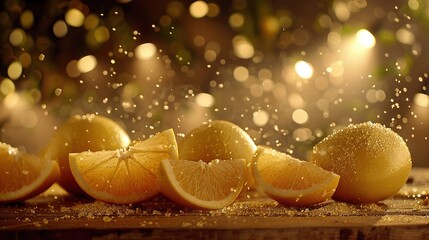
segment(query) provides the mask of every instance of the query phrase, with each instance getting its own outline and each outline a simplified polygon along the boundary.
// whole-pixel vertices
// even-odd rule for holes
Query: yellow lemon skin
[[[339,184],[333,196],[333,199],[351,203],[371,203],[384,200],[396,194],[405,183],[411,171],[412,166],[411,155],[405,142],[396,132],[377,123],[365,122],[366,123],[353,124],[330,135],[314,146],[310,160],[325,169],[337,173],[340,177]]]
[[[124,129],[119,124],[112,120],[102,116],[90,114],[84,115],[75,115],[59,127],[45,147],[41,152],[41,156],[48,159],[56,160],[59,164],[61,175],[59,183],[65,190],[74,195],[86,195],[76,182],[71,172],[69,164],[69,154],[89,151],[114,150],[127,147],[132,142]]]
[[[221,120],[218,120],[202,125],[196,128],[186,135],[179,143],[179,159],[190,160],[195,160],[197,161],[202,160],[207,163],[215,159],[220,159],[224,160],[231,159],[237,159],[244,158],[250,162],[256,149],[256,146],[248,134],[240,127],[230,122]]]

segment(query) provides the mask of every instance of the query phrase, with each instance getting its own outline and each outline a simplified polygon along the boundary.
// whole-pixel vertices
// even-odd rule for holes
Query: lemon
[[[41,152],[41,156],[48,159],[56,160],[60,166],[61,176],[59,183],[65,190],[72,194],[79,195],[85,194],[76,182],[71,173],[69,163],[69,153],[73,153],[86,151],[113,150],[126,147],[131,143],[130,138],[122,127],[111,119],[97,115],[91,114],[85,115],[77,115],[70,118],[69,120],[59,127],[45,147]]]
[[[408,147],[402,138],[392,130],[377,123],[365,122],[366,123],[352,124],[345,128],[330,135],[314,146],[310,160],[327,170],[332,171],[340,175],[340,181],[333,198],[337,200],[353,203],[368,203],[380,201],[390,197],[399,191],[406,181],[410,173],[412,167],[411,156]]]
[[[247,164],[246,176],[248,185],[252,185],[254,181],[251,174],[250,166],[256,146],[250,136],[240,127],[230,122],[221,120],[217,120],[204,124],[190,131],[179,143],[179,159],[197,161],[201,160],[207,163],[217,159],[223,160],[238,159],[245,159]]]

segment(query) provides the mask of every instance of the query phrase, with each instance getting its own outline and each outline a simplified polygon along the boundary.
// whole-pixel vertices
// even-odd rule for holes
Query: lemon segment
[[[331,198],[335,191],[340,178],[337,174],[324,170],[318,166],[309,162],[298,160],[286,154],[264,146],[259,146],[255,154],[252,165],[253,175],[258,188],[272,198],[280,203],[291,206],[308,206],[314,204],[323,202]]]
[[[0,143],[0,203],[5,203],[23,201],[31,198],[43,192],[59,179],[59,175],[60,173],[58,164],[54,161],[48,159],[44,159],[32,154],[22,153],[16,148],[4,143]]]
[[[202,125],[189,132],[179,143],[179,159],[209,162],[216,159],[228,160],[233,159],[245,159],[247,164],[246,177],[247,185],[252,186],[254,181],[251,174],[250,165],[254,153],[256,149],[256,145],[246,131],[231,122],[220,120],[216,120]]]
[[[177,203],[187,207],[199,209],[219,209],[228,206],[237,198],[245,183],[245,159],[218,160],[214,160],[208,163],[201,161],[173,160],[166,159],[162,160],[159,172],[159,184],[161,192],[170,199]]]

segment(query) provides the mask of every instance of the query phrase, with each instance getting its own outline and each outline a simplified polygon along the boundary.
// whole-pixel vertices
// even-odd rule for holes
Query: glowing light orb
[[[14,80],[18,79],[21,75],[23,70],[22,65],[19,61],[13,61],[9,66],[7,70],[8,75],[10,79]]]
[[[99,26],[101,27],[96,28],[94,34],[95,40],[100,43],[104,43],[105,42],[109,39],[110,35],[110,34],[109,30],[105,27],[103,26]]]
[[[246,81],[249,77],[249,72],[247,68],[243,66],[238,66],[234,69],[233,74],[234,77],[237,81],[242,82]]]
[[[33,13],[29,10],[25,10],[20,16],[20,22],[23,27],[27,29],[31,28],[33,26],[34,22],[34,17]]]
[[[195,100],[198,105],[202,107],[211,107],[213,106],[215,102],[215,98],[211,95],[207,93],[199,93],[198,95],[197,93]]]
[[[268,122],[270,118],[268,113],[267,112],[263,110],[260,110],[253,113],[253,121],[255,125],[260,127],[265,126]]]
[[[5,80],[4,78],[0,84],[0,93],[1,93],[5,96],[6,96],[10,93],[16,92],[15,91],[15,85],[11,79],[5,78]]]
[[[411,45],[412,44],[415,42],[415,35],[409,30],[405,28],[400,28],[396,33],[397,40],[402,43],[405,44]]]
[[[17,107],[21,100],[20,95],[16,92],[12,92],[6,96],[3,101],[3,106],[7,109],[12,109]]]
[[[297,61],[295,65],[295,70],[299,77],[303,78],[304,79],[310,79],[313,75],[314,70],[312,65],[310,63],[303,61]]]
[[[26,38],[25,33],[21,28],[17,28],[12,31],[9,37],[9,39],[10,43],[14,46],[18,46],[23,44],[24,43]]]
[[[243,14],[239,13],[233,13],[229,18],[229,23],[231,27],[235,28],[239,28],[243,26],[245,21]]]
[[[137,58],[143,60],[147,60],[155,56],[157,51],[157,47],[152,43],[145,43],[136,47],[135,52]]]
[[[59,38],[66,36],[68,32],[67,24],[64,21],[60,20],[56,22],[55,23],[53,26],[53,31],[55,36]]]
[[[78,59],[77,65],[77,69],[82,73],[86,73],[92,70],[96,67],[97,63],[97,59],[92,55],[87,55],[89,56],[82,57],[79,61]]]
[[[355,36],[356,38],[357,43],[362,47],[368,49],[372,48],[375,46],[376,42],[376,40],[372,33],[365,29],[362,29],[358,31]]]
[[[417,93],[414,97],[414,103],[419,106],[424,107],[429,107],[429,96],[425,94],[421,93]]]
[[[238,57],[242,59],[249,59],[253,57],[255,51],[253,46],[251,42],[246,38],[242,36],[235,36],[232,42],[233,44],[233,48],[234,54]]]
[[[301,109],[296,109],[292,114],[292,119],[295,123],[302,124],[306,123],[307,122],[309,117],[308,114],[305,110]]]
[[[79,10],[74,8],[69,10],[68,10],[65,16],[65,20],[67,24],[73,27],[80,27],[83,25],[85,18],[84,14]]]
[[[203,1],[196,1],[192,3],[189,8],[189,11],[192,17],[197,18],[201,18],[205,16],[206,16],[209,11],[209,8],[207,3]]]

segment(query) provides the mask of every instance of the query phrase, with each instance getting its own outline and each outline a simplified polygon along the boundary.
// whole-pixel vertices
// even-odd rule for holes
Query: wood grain
[[[246,192],[232,205],[224,209],[213,211],[192,210],[178,206],[161,196],[140,204],[130,205],[114,205],[88,199],[75,198],[68,195],[56,186],[39,196],[21,204],[0,205],[0,239],[51,239],[55,238],[70,239],[167,239],[171,238],[178,239],[429,239],[429,203],[427,198],[429,190],[429,169],[413,169],[410,180],[397,195],[387,200],[373,204],[355,205],[332,201],[305,208],[294,208],[283,206],[272,200],[255,192]]]

